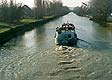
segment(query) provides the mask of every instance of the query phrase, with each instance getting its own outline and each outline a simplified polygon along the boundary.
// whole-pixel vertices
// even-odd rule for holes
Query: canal
[[[76,28],[76,32],[78,36],[79,39],[82,39],[78,41],[77,46],[78,47],[90,49],[99,50],[103,50],[107,51],[112,50],[112,27],[102,27],[98,25],[98,24],[91,21],[88,18],[84,17],[80,17],[76,15],[73,13],[69,13],[69,14],[52,21],[42,25],[43,26],[36,26],[38,27],[21,35],[15,38],[14,38],[5,44],[4,47],[5,48],[7,49],[7,47],[11,48],[13,50],[12,46],[13,47],[16,48],[25,49],[32,48],[36,48],[36,50],[40,50],[49,49],[53,48],[55,46],[54,41],[55,28],[62,25],[62,24],[66,22],[70,22],[74,24]]]
[[[58,67],[55,63],[58,61],[58,58],[56,58],[56,55],[49,54],[56,46],[54,42],[54,40],[55,28],[61,25],[65,22],[69,22],[73,23],[76,27],[76,32],[78,36],[79,39],[82,39],[78,41],[77,46],[73,46],[76,47],[83,48],[94,51],[110,53],[112,52],[112,27],[102,27],[100,26],[96,23],[89,20],[88,18],[84,17],[77,16],[77,15],[73,13],[69,13],[69,14],[49,22],[40,26],[38,26],[32,30],[27,32],[12,39],[5,44],[0,48],[0,80],[41,80],[66,80],[64,79],[60,79],[50,78],[46,77],[46,75],[51,69],[54,70]],[[72,80],[71,78],[70,80]]]

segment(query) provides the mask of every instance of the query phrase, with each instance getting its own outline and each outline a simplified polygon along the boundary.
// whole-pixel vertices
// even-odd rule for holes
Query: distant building
[[[32,18],[33,16],[33,10],[26,5],[24,5],[23,8],[24,15],[23,18]]]

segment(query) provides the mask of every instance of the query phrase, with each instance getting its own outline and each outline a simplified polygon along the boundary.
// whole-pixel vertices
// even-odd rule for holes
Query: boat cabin
[[[74,25],[70,23],[65,23],[67,24],[64,23],[61,27],[57,27],[56,29],[55,38],[55,42],[56,44],[67,45],[72,45],[77,43],[77,34],[75,32],[75,26]]]

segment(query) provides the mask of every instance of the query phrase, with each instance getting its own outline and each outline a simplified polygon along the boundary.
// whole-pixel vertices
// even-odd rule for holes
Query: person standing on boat
[[[70,25],[72,30],[75,30],[75,26],[71,23],[68,24]]]
[[[66,26],[65,22],[64,24],[63,22],[62,27]]]

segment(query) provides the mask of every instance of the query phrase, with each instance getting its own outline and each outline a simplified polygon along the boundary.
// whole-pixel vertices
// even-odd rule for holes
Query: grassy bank
[[[15,23],[11,24],[3,22],[0,22],[0,33],[2,33],[9,30],[13,28],[15,28],[20,25],[28,24],[34,22],[38,21],[34,19],[21,19],[19,23],[18,21],[18,24]]]
[[[23,19],[18,22],[20,23],[11,24],[0,22],[0,45],[1,45],[13,38],[13,37],[25,32],[26,31],[33,29],[33,28],[48,22],[61,16],[65,15],[64,13],[63,15],[53,16],[44,16],[43,19],[35,20],[37,19]]]
[[[43,20],[47,20],[48,19],[56,17],[54,16],[44,16],[43,19],[38,19],[40,20],[34,19],[21,19],[19,22],[10,24],[11,23],[0,22],[0,33],[2,33],[9,30],[13,28],[15,28],[21,25],[33,23]]]

